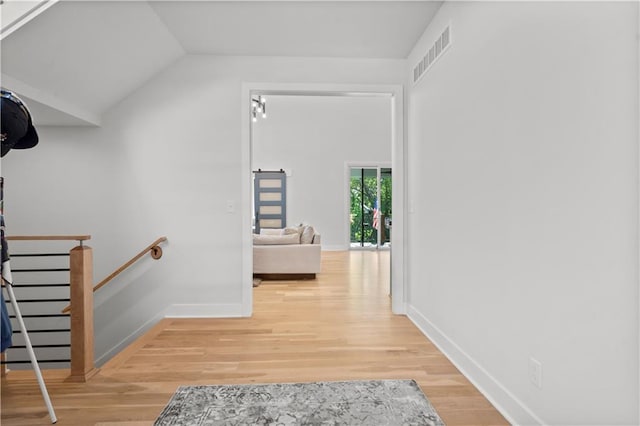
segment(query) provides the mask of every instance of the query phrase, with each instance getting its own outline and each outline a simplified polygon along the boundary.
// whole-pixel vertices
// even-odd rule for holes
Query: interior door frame
[[[407,174],[405,168],[406,162],[406,145],[404,129],[404,104],[403,85],[315,84],[317,83],[272,83],[246,82],[241,84],[241,142],[242,174],[241,178],[242,192],[241,196],[242,224],[241,238],[242,242],[242,315],[248,317],[253,313],[253,256],[251,228],[252,224],[252,146],[251,95],[265,95],[334,96],[391,96],[391,144],[392,156],[391,167],[395,172],[392,184],[392,208],[394,215],[393,232],[391,236],[391,244],[393,252],[391,268],[392,298],[392,313],[397,314],[406,314],[407,277],[405,252],[407,239],[405,227],[407,211],[406,206],[407,195],[406,190]]]

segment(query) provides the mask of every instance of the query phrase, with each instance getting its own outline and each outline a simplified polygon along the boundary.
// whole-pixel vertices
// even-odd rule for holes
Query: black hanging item
[[[1,250],[1,263],[0,274],[3,281],[12,282],[11,275],[11,270],[9,266],[9,259],[8,246],[5,237],[5,228],[3,212],[3,178],[0,176],[0,228]],[[1,312],[1,348],[0,352],[4,352],[8,348],[12,346],[12,328],[5,302],[3,292],[0,290],[0,296],[1,304],[0,308]]]
[[[31,148],[37,145],[39,141],[37,133],[33,125],[31,115],[26,105],[18,96],[11,92],[0,88],[1,133],[0,131],[1,150],[0,157],[4,157],[11,149],[26,149]]]

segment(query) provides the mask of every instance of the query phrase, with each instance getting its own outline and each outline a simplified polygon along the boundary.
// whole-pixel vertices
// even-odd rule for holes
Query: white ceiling
[[[36,125],[99,125],[101,115],[155,75],[186,54],[329,57],[405,58],[440,7],[442,1],[213,1],[59,1],[1,40],[2,85],[24,97],[31,109]]]
[[[439,5],[433,2],[397,1],[296,1],[273,2],[269,1],[249,2],[161,2],[151,2],[153,8],[188,53],[202,54],[280,56],[399,58],[405,58],[432,18]]]

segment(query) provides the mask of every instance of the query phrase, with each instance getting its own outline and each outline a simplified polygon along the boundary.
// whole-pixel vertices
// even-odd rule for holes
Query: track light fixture
[[[256,98],[252,96],[251,100],[252,102],[252,121],[255,122],[257,121],[257,115],[261,112],[262,118],[266,118],[266,98],[262,96],[259,96]]]

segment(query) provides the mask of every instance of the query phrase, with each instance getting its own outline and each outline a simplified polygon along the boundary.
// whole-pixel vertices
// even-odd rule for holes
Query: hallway
[[[216,319],[164,319],[144,336],[107,363],[88,384],[65,383],[66,371],[47,371],[45,375],[60,425],[151,425],[178,386],[188,384],[214,384],[325,381],[377,379],[415,379],[447,425],[499,425],[508,424],[492,406],[419,331],[405,316],[392,316],[388,297],[389,251],[352,251],[348,252],[323,252],[323,271],[315,280],[293,281],[264,281],[254,291],[254,315],[250,318]],[[29,373],[11,372],[2,382],[2,425],[49,425],[47,414],[36,384]]]

